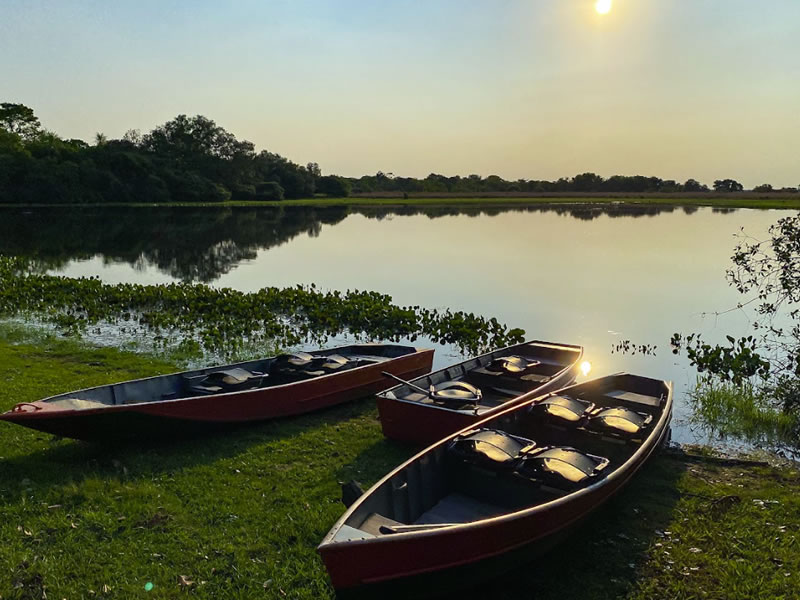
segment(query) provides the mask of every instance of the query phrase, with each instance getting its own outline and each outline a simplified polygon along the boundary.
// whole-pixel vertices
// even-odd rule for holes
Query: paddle
[[[380,533],[387,534],[423,531],[456,526],[459,523],[442,523],[440,524],[423,524],[401,525],[382,525],[379,529]]]
[[[382,375],[391,378],[416,390],[426,395],[426,396],[430,396],[431,392],[423,388],[390,373],[382,370]]]

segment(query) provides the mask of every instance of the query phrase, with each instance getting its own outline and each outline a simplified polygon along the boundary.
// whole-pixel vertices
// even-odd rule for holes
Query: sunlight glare
[[[598,14],[604,15],[609,13],[611,9],[612,5],[612,0],[596,0],[595,5],[595,9]]]
[[[581,370],[583,376],[587,376],[591,370],[592,366],[590,362],[588,361],[583,361],[580,366],[580,370]]]

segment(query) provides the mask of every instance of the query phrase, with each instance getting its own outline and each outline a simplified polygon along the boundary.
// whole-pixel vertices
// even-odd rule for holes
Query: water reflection
[[[317,236],[324,224],[336,224],[347,216],[346,208],[288,210],[279,208],[88,208],[74,209],[48,208],[22,211],[6,210],[0,223],[0,253],[33,257],[43,269],[61,269],[71,262],[101,256],[106,263],[125,262],[141,272],[154,267],[173,278],[185,281],[211,282],[244,261],[255,259],[258,250],[279,246],[302,234]]]
[[[0,252],[35,257],[42,267],[70,276],[99,276],[107,282],[161,283],[178,280],[197,280],[244,291],[315,283],[319,288],[372,290],[392,295],[394,303],[474,312],[526,330],[529,337],[584,345],[594,378],[622,370],[676,381],[676,440],[697,441],[686,421],[692,412],[682,393],[696,382],[683,357],[674,357],[667,346],[673,332],[699,332],[710,344],[750,333],[751,323],[741,310],[715,317],[741,300],[724,278],[740,227],[757,237],[779,218],[780,211],[698,209],[694,207],[559,204],[533,207],[437,207],[299,208],[287,207],[223,208],[3,209],[0,224]],[[654,355],[611,352],[623,341],[659,347]],[[442,367],[459,359],[453,348],[437,346],[436,367]]]
[[[397,216],[424,216],[430,219],[458,216],[476,217],[492,217],[508,213],[551,213],[585,221],[595,220],[602,216],[636,218],[674,212],[677,208],[669,206],[640,206],[616,204],[590,205],[555,204],[530,207],[483,207],[477,206],[322,208],[294,207],[244,207],[222,208],[207,207],[143,208],[67,208],[3,209],[0,225],[0,253],[34,258],[42,268],[52,270],[62,269],[71,262],[101,257],[105,264],[125,262],[140,272],[155,268],[172,278],[184,281],[212,282],[245,261],[254,260],[259,251],[279,246],[301,235],[317,237],[324,225],[334,225],[355,214],[380,221]],[[685,207],[683,211],[689,214],[697,208]]]

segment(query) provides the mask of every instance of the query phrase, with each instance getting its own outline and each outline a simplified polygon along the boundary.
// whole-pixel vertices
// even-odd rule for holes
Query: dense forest
[[[64,139],[43,127],[32,109],[22,104],[0,103],[0,203],[51,203],[74,204],[150,202],[220,202],[228,200],[277,200],[318,196],[347,196],[351,193],[444,193],[477,194],[491,192],[521,193],[606,192],[632,193],[710,192],[709,187],[693,179],[681,183],[656,177],[618,175],[606,178],[593,173],[585,173],[555,181],[527,180],[507,181],[496,175],[446,176],[432,173],[423,179],[396,176],[383,172],[358,178],[323,175],[318,164],[300,165],[267,150],[256,151],[254,144],[236,137],[206,117],[180,115],[145,134],[130,129],[121,139],[109,139],[99,132],[91,143],[77,139]],[[732,178],[714,181],[713,190],[720,192],[742,192],[743,186]],[[796,192],[795,188],[774,189],[766,183],[753,190],[759,192],[783,191]]]

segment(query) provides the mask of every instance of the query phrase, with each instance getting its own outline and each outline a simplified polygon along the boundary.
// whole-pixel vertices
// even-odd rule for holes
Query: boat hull
[[[380,392],[392,383],[380,372],[387,371],[404,378],[418,376],[430,371],[434,350],[420,350],[385,361],[352,369],[344,372],[288,384],[229,393],[194,397],[175,400],[115,405],[79,410],[61,410],[49,407],[46,401],[31,403],[31,410],[11,411],[0,415],[0,419],[56,435],[89,440],[114,440],[124,437],[141,438],[171,436],[241,423],[260,421],[303,414],[330,407]]]
[[[671,391],[666,407],[655,428],[633,457],[610,477],[567,497],[518,512],[465,524],[413,534],[397,535],[339,543],[327,538],[318,548],[330,575],[333,585],[341,596],[401,595],[414,590],[414,597],[454,591],[459,587],[474,585],[515,567],[552,547],[574,527],[620,491],[661,446],[668,441],[672,404]],[[451,440],[452,436],[426,449],[393,471],[372,489],[376,489],[403,469]],[[495,419],[490,418],[476,426],[490,426]],[[517,409],[513,406],[506,413]]]
[[[545,383],[526,393],[520,392],[520,395],[493,409],[485,411],[480,414],[454,410],[434,405],[401,400],[382,394],[376,397],[383,434],[388,438],[410,444],[422,446],[431,444],[453,433],[499,413],[517,404],[538,396],[547,394],[571,384],[578,375],[579,362],[583,354],[582,349],[575,352],[574,362]],[[517,350],[522,348],[527,344],[522,344],[512,349]],[[564,348],[575,349],[580,347],[563,346]]]

